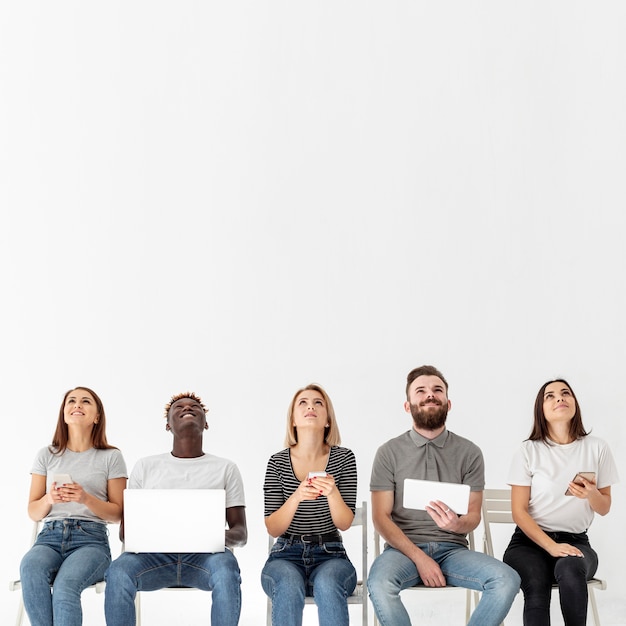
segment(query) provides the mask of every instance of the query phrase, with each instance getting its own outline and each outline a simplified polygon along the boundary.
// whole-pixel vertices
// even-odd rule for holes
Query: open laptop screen
[[[223,552],[225,548],[225,491],[221,489],[125,489],[124,494],[124,549],[128,552],[192,553],[213,552]]]

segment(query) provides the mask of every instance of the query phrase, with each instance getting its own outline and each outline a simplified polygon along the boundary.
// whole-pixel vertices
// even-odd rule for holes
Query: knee
[[[274,562],[266,564],[261,574],[261,583],[266,595],[273,599],[280,598],[300,599],[303,603],[306,594],[304,582],[299,574],[296,572],[289,571],[289,568],[277,567],[278,563]]]
[[[554,572],[556,582],[560,585],[567,584],[586,584],[587,575],[586,565],[583,558],[565,557],[557,561]]]
[[[264,569],[261,574],[261,585],[263,589],[267,596],[273,597],[275,586],[275,582],[272,576],[268,575]]]
[[[519,592],[521,581],[519,574],[510,566],[497,561],[497,565],[491,569],[490,574],[486,579],[484,585],[484,589],[497,592],[497,594],[513,598]]]
[[[514,597],[519,592],[521,584],[521,579],[517,571],[507,565],[504,566],[500,581],[500,586],[504,592]]]
[[[24,572],[27,573],[31,571],[35,571],[39,569],[43,569],[42,564],[42,559],[38,558],[34,549],[30,549],[22,558],[20,564],[20,574]]]
[[[111,563],[105,573],[104,578],[106,582],[105,592],[106,591],[110,593],[114,588],[117,589],[124,587],[135,587],[135,583],[132,579],[131,575],[124,566],[124,564],[118,560]]]
[[[517,592],[520,588],[521,580],[519,573],[515,569],[510,566],[506,564],[502,563],[498,573],[502,585],[508,588],[515,588]]]
[[[339,572],[335,575],[329,572],[316,576],[314,583],[314,596],[328,597],[338,595],[346,598],[352,591],[356,584],[356,576],[346,572]]]
[[[342,593],[341,586],[337,580],[330,576],[326,575],[321,575],[316,577],[314,585],[314,596],[325,597],[331,596],[338,592]]]
[[[400,593],[400,586],[393,576],[387,575],[379,568],[372,566],[371,570],[368,576],[367,583],[368,592],[372,597],[388,595],[395,595]]]
[[[26,555],[22,560],[20,564],[20,577],[23,586],[24,581],[30,581],[37,584],[51,585],[54,577],[50,569],[37,560]]]
[[[240,571],[236,560],[232,556],[232,559],[223,559],[218,561],[215,567],[212,567],[211,575],[215,586],[221,585],[224,586],[234,586],[239,587],[241,583]]]
[[[31,567],[31,561],[27,554],[21,561],[19,570],[20,572],[20,576],[21,580],[24,580],[31,576],[31,573],[35,573],[38,571],[42,572],[44,568]]]

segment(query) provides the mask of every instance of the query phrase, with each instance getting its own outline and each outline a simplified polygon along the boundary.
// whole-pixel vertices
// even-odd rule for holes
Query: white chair
[[[18,626],[22,626],[24,617],[24,606],[22,596],[20,596],[17,615],[15,625]],[[29,548],[34,544],[40,529],[40,522],[34,522],[33,524]],[[17,579],[9,581],[9,591],[21,591],[21,580]],[[94,589],[98,594],[103,593],[105,586],[105,581],[100,581],[87,588]]]
[[[145,593],[140,591],[136,591],[135,600],[136,626],[141,626],[142,620],[141,593]],[[211,591],[206,591],[193,587],[189,587],[181,586],[179,587],[164,587],[155,591],[157,592],[166,591],[170,592],[175,591],[194,591],[203,593],[207,593],[211,594]],[[126,551],[125,550],[124,542],[122,542],[122,552]],[[155,593],[153,592],[144,592],[147,593]]]
[[[135,598],[136,622],[136,626],[141,626],[141,602],[140,597],[142,592],[137,591]],[[191,587],[166,587],[158,590],[159,591],[194,591],[206,593],[211,593],[210,591],[208,592],[195,588]]]
[[[472,595],[474,599],[474,604],[478,604],[478,592],[460,587],[451,586],[441,587],[427,587],[423,585],[406,588],[403,592],[438,591],[463,590],[466,595],[466,600],[465,623],[469,622],[472,609]],[[374,540],[375,558],[381,554],[381,548],[382,538],[376,530],[374,533]],[[474,533],[470,532],[468,535],[469,548],[473,551],[475,546],[474,541]],[[378,626],[379,622],[374,614],[374,626]]]
[[[368,529],[367,502],[363,501],[360,507],[356,508],[355,515],[350,528],[361,526],[361,544],[362,548],[361,563],[361,576],[352,595],[347,598],[348,605],[353,605],[358,604],[362,605],[362,625],[367,626],[368,622],[367,574],[368,570],[367,556],[368,554],[367,539]],[[271,626],[272,603],[268,596],[267,605],[266,625]],[[314,597],[305,597],[305,605],[315,604]],[[274,538],[269,536],[268,547],[270,551],[274,543]]]
[[[514,525],[511,508],[511,491],[509,487],[505,489],[485,489],[483,493],[482,510],[482,517],[484,526],[483,547],[483,551],[487,554],[494,556],[493,540],[490,525],[492,524],[501,523]],[[595,626],[600,626],[600,622],[595,594],[595,589],[606,590],[606,581],[596,578],[594,578],[587,582],[588,589],[589,605],[592,612]],[[554,584],[552,589],[558,589],[558,585]]]

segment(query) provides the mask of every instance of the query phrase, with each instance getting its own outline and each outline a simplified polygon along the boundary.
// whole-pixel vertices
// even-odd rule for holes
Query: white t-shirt
[[[132,471],[129,481],[129,489],[225,489],[226,507],[245,506],[243,483],[239,470],[235,463],[227,459],[208,454],[193,458],[180,458],[168,453],[142,458],[138,461]]]
[[[512,459],[507,483],[511,485],[530,486],[529,514],[544,531],[562,531],[574,533],[586,532],[592,522],[594,514],[587,500],[565,495],[568,486],[578,472],[596,472],[596,485],[601,488],[615,484],[619,481],[617,469],[609,447],[604,440],[588,435],[571,443],[563,445],[538,441],[524,441]]]

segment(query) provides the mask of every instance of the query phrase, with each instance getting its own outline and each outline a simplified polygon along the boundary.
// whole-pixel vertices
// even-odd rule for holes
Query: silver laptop
[[[225,491],[221,489],[212,490],[204,489],[125,489],[124,494],[124,548],[126,552],[193,553],[224,552],[225,547]]]
[[[452,483],[413,479],[406,478],[404,482],[404,495],[403,504],[404,508],[426,510],[426,505],[432,501],[439,500],[443,502],[456,513],[465,515],[468,511],[470,492],[470,486],[465,484]]]

